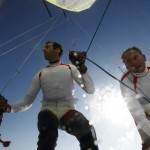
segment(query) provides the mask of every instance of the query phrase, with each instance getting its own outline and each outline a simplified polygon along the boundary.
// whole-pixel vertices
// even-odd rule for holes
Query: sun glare
[[[103,117],[108,120],[112,123],[115,124],[119,124],[124,123],[124,121],[125,119],[127,123],[128,121],[126,120],[131,119],[127,108],[125,103],[120,92],[119,88],[113,85],[109,85],[102,88],[97,88],[94,95],[94,99],[93,97],[91,102],[91,100],[89,101],[89,105],[92,117],[95,120],[97,120]]]
[[[99,88],[97,88],[94,94],[94,96],[88,100],[88,107],[89,105],[88,111],[90,111],[91,120],[90,123],[94,125],[96,129],[98,136],[99,145],[105,150],[127,150],[126,148],[128,147],[128,150],[140,150],[140,146],[141,140],[138,133],[133,119],[130,114],[121,94],[119,87],[114,85],[109,85]]]

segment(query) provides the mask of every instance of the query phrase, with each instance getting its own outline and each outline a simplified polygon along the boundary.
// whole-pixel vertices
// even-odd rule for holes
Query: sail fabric
[[[78,12],[85,10],[89,8],[93,5],[96,0],[46,0],[51,3],[52,3],[52,4],[57,6],[63,9],[71,11]]]

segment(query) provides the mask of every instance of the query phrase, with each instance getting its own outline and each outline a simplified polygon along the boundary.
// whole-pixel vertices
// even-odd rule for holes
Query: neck
[[[143,72],[139,73],[131,73],[135,76],[140,77],[145,76],[148,72],[149,71],[147,67],[145,67],[145,70]]]
[[[49,62],[50,64],[54,64],[60,61],[61,60],[57,60],[55,61],[50,62],[49,60]]]

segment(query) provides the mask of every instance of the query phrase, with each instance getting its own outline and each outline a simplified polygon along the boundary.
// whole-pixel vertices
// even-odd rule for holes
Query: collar
[[[145,70],[141,73],[131,73],[136,77],[142,77],[146,75],[147,75],[147,74],[149,71],[148,67],[145,67]]]

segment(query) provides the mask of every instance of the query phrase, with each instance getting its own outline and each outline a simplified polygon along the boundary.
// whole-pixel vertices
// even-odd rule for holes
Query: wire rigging
[[[52,17],[52,15],[48,8],[45,0],[43,0],[44,5],[50,17],[51,19]]]
[[[13,51],[18,48],[22,46],[35,39],[41,36],[48,31],[49,30],[45,31],[39,34],[24,42],[20,44],[19,44],[16,46],[12,48],[1,54],[0,53],[0,57],[5,55],[12,51]],[[62,25],[63,24],[56,24],[58,25],[53,28],[51,28],[51,31]]]
[[[102,16],[96,29],[94,34],[92,38],[86,51],[86,54],[88,52],[91,46],[96,35],[98,30],[99,30],[99,28],[103,20],[106,13],[111,2],[111,0],[109,0],[109,1]]]
[[[52,17],[52,15],[49,9],[48,8],[47,4],[45,0],[43,0],[44,5],[51,19]],[[66,19],[68,19],[66,14],[64,10],[62,9],[61,9]]]
[[[39,41],[36,45],[31,51],[25,59],[21,64],[16,70],[16,71],[12,76],[10,79],[4,86],[0,93],[1,95],[4,91],[16,76],[19,72],[20,73],[22,68],[27,61],[31,56],[36,49],[39,45],[49,32],[54,25],[55,25],[59,18],[60,18],[61,14],[59,14],[59,15],[54,22],[49,28],[44,35]]]
[[[6,42],[0,45],[0,47],[1,47],[11,42],[24,35],[38,28],[43,25],[48,23],[49,22],[51,21],[49,20],[47,21],[45,21],[45,22],[38,25],[30,29],[15,37],[14,37]]]
[[[0,57],[5,55],[14,50],[17,48],[18,48],[22,46],[35,39],[39,37],[48,31],[44,31],[46,32],[42,32],[41,34],[37,35],[30,39],[14,47],[9,50],[8,50],[5,52],[1,54],[0,53]]]
[[[89,33],[84,29],[86,28],[84,28],[79,24],[80,23],[75,20],[71,18],[72,21],[82,30],[89,39],[91,39],[91,37]],[[93,40],[93,41],[98,47],[99,48],[100,48],[104,55],[105,52],[106,53],[108,54],[107,51],[104,50],[96,40]],[[118,69],[119,67],[115,61],[113,59],[113,63],[117,66],[118,66]],[[109,56],[110,54],[111,52],[109,52]],[[113,54],[111,54],[111,55],[112,55]]]

